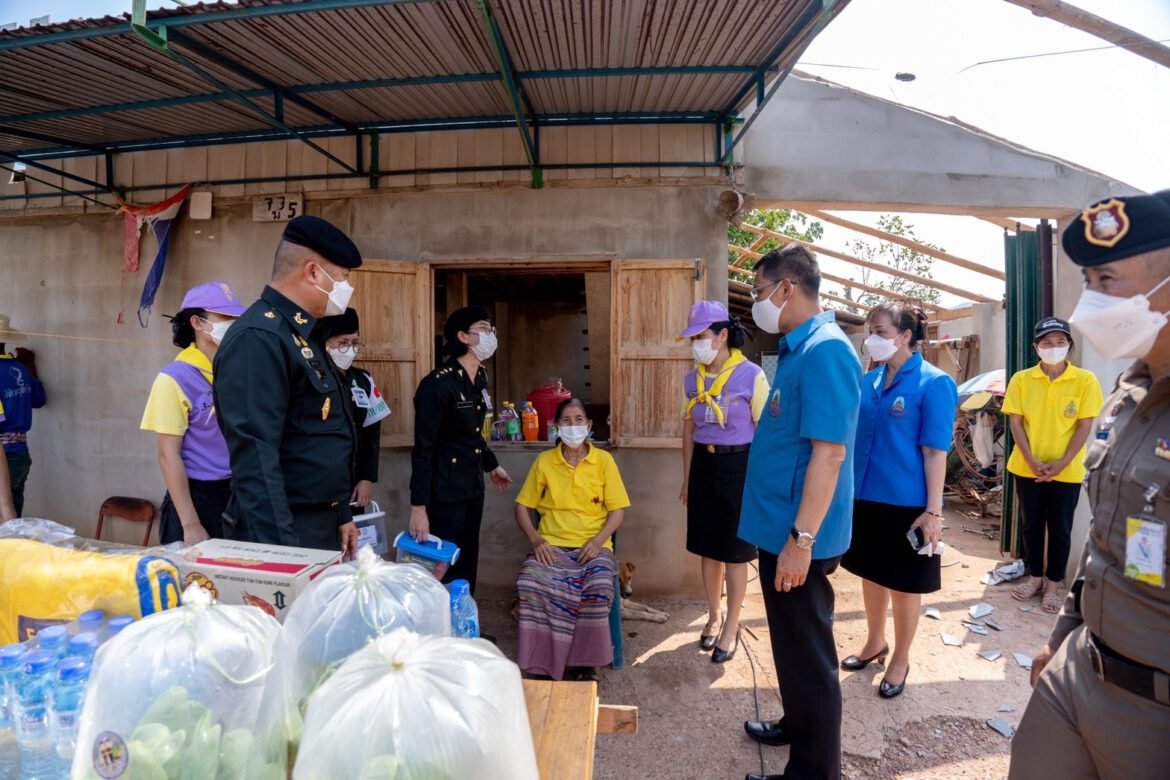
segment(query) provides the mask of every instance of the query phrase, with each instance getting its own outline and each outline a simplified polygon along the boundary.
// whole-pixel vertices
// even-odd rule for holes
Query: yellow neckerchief
[[[715,399],[721,394],[723,388],[737,365],[747,360],[738,348],[730,348],[728,357],[708,392],[705,387],[704,379],[709,376],[704,365],[697,365],[696,376],[696,385],[697,395],[689,401],[685,414],[689,417],[694,406],[700,403],[707,404],[712,410],[720,427],[725,427],[724,412]]]

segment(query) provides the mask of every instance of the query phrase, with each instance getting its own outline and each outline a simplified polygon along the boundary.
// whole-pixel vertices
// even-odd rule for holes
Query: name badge
[[[704,422],[712,424],[718,424],[718,419],[713,409],[710,404],[704,404],[705,412]],[[714,402],[720,407],[723,412],[723,418],[726,423],[728,419],[729,406],[722,396],[718,396],[714,398]]]
[[[456,403],[456,408],[459,410],[470,409],[474,407],[474,402],[465,400]]]
[[[365,390],[355,383],[351,387],[351,393],[354,405],[358,408],[365,409],[369,409],[371,404],[369,397]]]
[[[482,394],[487,410],[489,411],[493,410],[493,408],[489,393],[488,393],[487,389],[483,389]]]
[[[1167,527],[1165,522],[1148,515],[1132,515],[1127,518],[1126,535],[1126,561],[1123,575],[1130,579],[1164,589],[1166,584],[1165,567]]]

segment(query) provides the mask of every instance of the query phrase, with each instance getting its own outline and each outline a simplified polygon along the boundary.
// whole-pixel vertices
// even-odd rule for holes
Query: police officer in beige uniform
[[[1083,268],[1086,288],[1071,318],[1072,326],[1106,359],[1134,358],[1136,362],[1120,376],[1095,425],[1085,463],[1093,519],[1076,577],[1047,645],[1034,658],[1032,670],[1033,693],[1013,743],[1010,780],[1031,780],[1035,778],[1133,780],[1170,777],[1170,591],[1167,587],[1167,524],[1170,519],[1170,332],[1164,312],[1170,311],[1170,189],[1151,195],[1106,199],[1083,211],[1066,229],[1061,240],[1068,257]]]

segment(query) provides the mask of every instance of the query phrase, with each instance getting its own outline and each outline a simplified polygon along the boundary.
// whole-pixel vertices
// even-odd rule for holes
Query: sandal
[[[1064,600],[1059,594],[1059,584],[1054,590],[1045,592],[1042,599],[1041,608],[1043,612],[1050,614],[1056,614],[1060,612]]]
[[[1024,582],[1012,589],[1011,594],[1012,598],[1018,601],[1026,601],[1031,599],[1042,591],[1044,584],[1043,578],[1038,578],[1033,581]]]

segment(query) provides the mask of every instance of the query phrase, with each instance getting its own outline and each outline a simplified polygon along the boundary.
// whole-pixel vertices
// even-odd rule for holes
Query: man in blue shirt
[[[0,315],[0,396],[5,412],[5,418],[0,421],[0,436],[10,477],[12,498],[17,518],[23,515],[24,488],[31,466],[31,459],[27,442],[27,435],[31,427],[33,410],[43,407],[46,401],[44,386],[35,374],[35,357],[31,350],[20,349],[15,356],[5,351],[6,345],[24,343],[28,340],[26,334],[12,329],[8,315]]]
[[[784,775],[748,775],[748,780],[801,779],[840,780],[841,693],[833,632],[834,593],[829,578],[850,544],[853,490],[852,451],[859,407],[861,367],[854,348],[836,324],[834,313],[823,311],[819,303],[820,271],[815,257],[803,247],[791,245],[764,255],[755,268],[753,318],[762,331],[785,334],[780,340],[777,372],[751,447],[739,527],[740,538],[759,547],[759,572],[784,714],[778,721],[745,721],[745,732],[762,745],[792,745]]]

